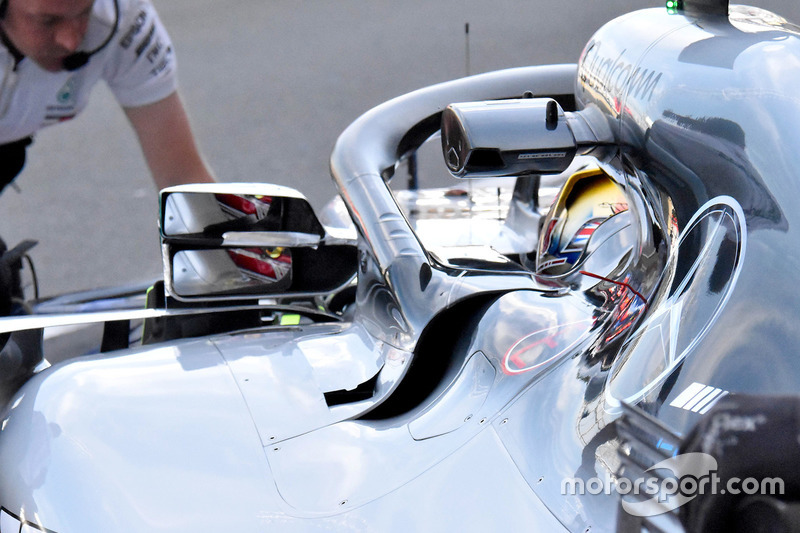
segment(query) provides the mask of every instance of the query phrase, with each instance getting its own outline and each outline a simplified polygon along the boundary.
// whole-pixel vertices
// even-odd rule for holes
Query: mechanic
[[[38,129],[71,119],[86,107],[92,87],[102,79],[107,83],[133,126],[155,183],[159,189],[181,183],[215,181],[199,153],[177,88],[175,59],[172,44],[150,0],[0,0],[0,192],[12,182],[24,167],[27,149]],[[20,257],[33,243],[27,241],[10,250],[0,238],[0,315],[16,314],[12,301],[22,300],[22,290],[19,283]]]
[[[0,85],[0,191],[13,181],[24,167],[26,151],[38,129],[71,119],[85,108],[94,85],[102,79],[107,83],[133,126],[155,183],[159,189],[181,183],[214,181],[213,175],[199,154],[177,87],[175,57],[170,40],[150,0],[0,0],[0,67],[2,74]]]

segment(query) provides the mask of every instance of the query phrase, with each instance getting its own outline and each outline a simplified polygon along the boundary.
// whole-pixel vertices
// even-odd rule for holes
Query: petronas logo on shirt
[[[51,105],[47,105],[43,126],[72,119],[75,115],[77,94],[76,96],[77,85],[73,77],[70,77],[57,93],[55,101]]]
[[[75,95],[75,82],[73,77],[70,77],[64,85],[59,91],[57,95],[57,99],[60,104],[65,105],[73,103]]]

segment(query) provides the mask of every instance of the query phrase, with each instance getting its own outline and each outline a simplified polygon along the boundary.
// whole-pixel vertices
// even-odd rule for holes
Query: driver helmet
[[[585,259],[591,237],[602,224],[617,214],[628,211],[628,203],[622,188],[607,174],[599,168],[593,168],[576,172],[567,180],[545,218],[541,229],[536,258],[535,270],[537,274],[556,276],[570,273]]]

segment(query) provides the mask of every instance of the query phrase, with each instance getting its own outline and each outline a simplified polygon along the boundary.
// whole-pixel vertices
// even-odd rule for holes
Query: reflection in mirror
[[[244,248],[230,248],[228,249],[184,250],[176,253],[173,258],[172,270],[173,274],[172,287],[175,293],[180,296],[193,296],[213,294],[270,294],[286,291],[291,284],[292,278],[292,259],[290,249]]]
[[[354,278],[357,265],[357,248],[350,245],[289,248],[240,247],[230,248],[186,249],[176,251],[170,258],[170,275],[167,288],[170,294],[178,299],[187,298],[231,296],[242,298],[276,295],[293,296],[300,294],[319,294],[331,292],[344,286]]]
[[[234,232],[293,232],[324,236],[324,231],[307,199],[288,196],[273,196],[253,194],[244,194],[193,192],[180,192],[167,193],[163,204],[162,221],[162,232],[165,237],[190,237],[221,238],[223,234]]]

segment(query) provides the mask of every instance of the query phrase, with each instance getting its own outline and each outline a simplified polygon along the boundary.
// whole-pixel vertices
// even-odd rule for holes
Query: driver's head
[[[628,203],[622,188],[607,174],[599,168],[589,168],[575,173],[567,180],[544,220],[536,258],[536,273],[544,275],[557,276],[573,272],[587,257],[590,252],[590,242],[599,228],[614,217],[628,210]]]
[[[63,70],[63,60],[78,50],[85,36],[95,0],[2,0],[0,28],[13,46],[28,59],[35,62],[44,69],[53,72]]]

